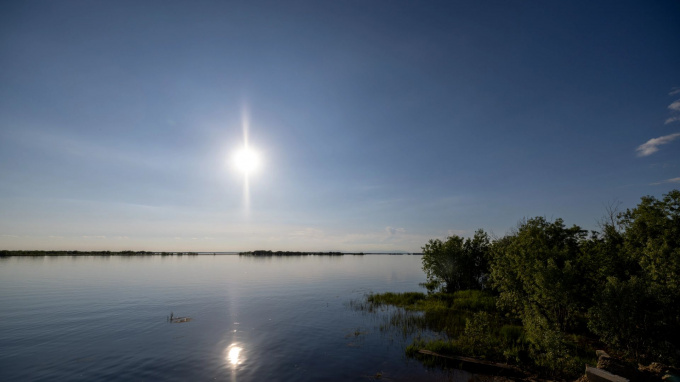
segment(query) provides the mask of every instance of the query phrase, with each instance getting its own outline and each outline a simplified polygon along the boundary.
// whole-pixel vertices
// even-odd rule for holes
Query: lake
[[[423,290],[418,284],[425,281],[420,255],[317,256],[260,258],[231,255],[100,257],[99,256],[14,258],[0,258],[0,381],[84,381],[133,380],[194,381],[214,380],[233,381],[366,381],[381,376],[384,381],[467,381],[471,375],[461,371],[428,370],[418,362],[405,357],[404,349],[411,339],[380,330],[380,316],[356,311],[349,307],[349,301],[360,299],[368,292],[397,292]],[[176,316],[190,316],[192,321],[184,323],[169,323],[167,319],[171,312]]]

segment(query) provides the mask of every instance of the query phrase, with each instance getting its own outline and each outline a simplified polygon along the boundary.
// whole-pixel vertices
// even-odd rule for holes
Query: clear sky
[[[175,1],[4,1],[0,3],[0,249],[157,250],[210,251],[271,250],[418,251],[431,238],[472,234],[478,227],[502,236],[523,217],[546,216],[594,230],[606,204],[619,199],[624,209],[635,206],[643,195],[660,196],[680,186],[680,2],[676,1]],[[259,171],[250,174],[247,205],[243,176],[230,163],[233,153],[244,145],[244,122],[249,125],[249,146],[261,154]]]

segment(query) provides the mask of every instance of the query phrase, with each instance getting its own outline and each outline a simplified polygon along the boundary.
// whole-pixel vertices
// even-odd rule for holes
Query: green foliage
[[[519,364],[522,363],[526,363],[527,359],[527,350],[529,346],[529,343],[523,326],[515,325],[503,325],[499,331],[498,337],[501,344],[499,347],[502,351],[506,361]]]
[[[638,359],[645,348],[648,341],[649,324],[652,320],[652,308],[644,281],[637,276],[633,276],[629,280],[623,281],[615,277],[610,277],[598,295],[597,304],[590,309],[590,315],[589,327],[593,332],[599,335],[602,341]]]
[[[529,315],[539,314],[550,325],[559,330],[568,329],[575,319],[578,312],[582,310],[582,303],[588,289],[582,277],[586,263],[582,245],[586,238],[586,233],[577,226],[566,228],[560,218],[551,223],[541,216],[521,222],[515,233],[495,242],[492,248],[491,279],[494,287],[500,292],[499,304],[524,319]]]
[[[377,294],[370,294],[367,298],[367,302],[378,305],[391,305],[401,307],[410,307],[422,300],[425,299],[426,295],[422,293],[416,292],[396,293],[388,292],[387,293]]]
[[[475,313],[471,318],[466,320],[466,324],[463,333],[457,341],[458,347],[465,353],[470,355],[483,357],[497,349],[498,341],[497,337],[493,335],[494,331],[495,323],[489,313],[483,311]]]
[[[478,230],[472,238],[465,239],[455,235],[451,236],[444,242],[438,239],[430,240],[423,248],[423,269],[427,276],[430,291],[439,288],[447,292],[466,289],[482,289],[488,272],[488,252],[490,245],[490,238],[483,230]]]
[[[524,327],[530,344],[529,353],[531,358],[535,365],[541,368],[544,374],[549,375],[553,377],[562,375],[563,376],[575,377],[582,371],[583,367],[575,357],[576,353],[575,346],[569,343],[564,332],[557,330],[542,314],[526,314],[523,318]]]
[[[640,275],[644,278],[652,292],[664,303],[675,302],[680,294],[680,233],[680,191],[675,190],[664,196],[663,200],[658,200],[652,197],[644,197],[638,207],[632,210],[627,210],[620,218],[620,224],[625,227],[623,248],[625,257],[640,265]]]
[[[588,238],[587,233],[578,226],[566,227],[560,218],[552,222],[540,217],[522,221],[515,232],[495,242],[492,247],[491,274],[490,278],[494,287],[499,293],[499,306],[521,320],[524,332],[523,340],[529,342],[528,355],[534,365],[538,367],[547,375],[573,376],[579,373],[584,365],[578,354],[578,344],[574,343],[567,334],[583,330],[582,324],[593,301],[593,296],[602,278],[621,265],[611,259],[611,254],[616,248],[609,240],[617,238],[615,230],[602,237],[595,234]],[[522,359],[522,348],[514,348],[506,344],[504,354],[509,358]]]
[[[489,291],[471,290],[461,290],[453,293],[452,307],[456,310],[462,310],[474,312],[479,311],[488,311],[490,312],[495,310],[496,303],[496,299]]]
[[[590,309],[589,328],[606,343],[619,349],[639,361],[659,361],[677,364],[680,360],[680,271],[680,190],[670,191],[662,200],[651,197],[643,197],[641,203],[635,208],[619,215],[618,223],[622,228],[617,241],[609,244],[615,249],[610,267],[595,297],[595,302]]]
[[[424,313],[413,318],[420,326],[441,333],[445,338],[431,341],[417,340],[406,351],[415,356],[419,349],[427,349],[441,354],[466,355],[521,364],[552,378],[574,377],[582,372],[584,363],[595,363],[593,344],[606,344],[612,352],[627,355],[629,362],[664,362],[676,366],[680,361],[680,230],[680,191],[674,190],[660,199],[645,196],[637,207],[619,214],[610,209],[609,218],[601,226],[601,231],[588,234],[578,226],[566,227],[560,218],[552,222],[540,217],[522,221],[512,233],[491,243],[481,229],[472,240],[453,236],[445,242],[431,239],[424,248],[423,266],[428,278],[428,294],[404,294],[382,298],[385,303]],[[431,357],[417,355],[424,362],[434,362]]]
[[[443,355],[456,355],[463,354],[463,351],[460,349],[455,341],[444,339],[436,339],[432,340],[416,339],[413,343],[407,346],[405,352],[408,357],[415,358],[422,362],[426,367],[445,367],[447,364],[446,360],[436,357],[419,353],[420,349],[428,350]]]
[[[413,341],[413,343],[407,346],[406,353],[408,356],[415,357],[419,350],[424,349],[435,352],[439,354],[457,354],[460,350],[450,341],[441,339],[437,339],[429,341],[424,340],[419,338]]]
[[[431,312],[441,310],[466,311],[470,312],[485,311],[491,312],[495,310],[496,303],[496,299],[489,291],[473,290],[463,290],[452,293],[433,293],[428,295],[418,292],[395,293],[389,292],[377,294],[369,294],[366,299],[367,302],[375,306],[388,305],[404,308],[408,310],[415,310],[427,312]]]
[[[355,304],[358,309],[373,312],[379,307],[387,305],[401,308],[405,311],[397,311],[392,313],[389,320],[390,326],[401,328],[404,334],[412,333],[419,329],[425,329],[443,333],[452,337],[459,336],[465,330],[466,320],[473,312],[483,311],[495,312],[495,298],[488,291],[470,290],[467,291],[458,291],[452,294],[440,293],[425,294],[416,292],[371,294],[366,297],[366,304]]]

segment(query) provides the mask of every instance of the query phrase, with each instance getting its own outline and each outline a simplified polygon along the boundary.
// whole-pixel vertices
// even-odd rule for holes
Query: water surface
[[[377,317],[349,309],[348,302],[371,292],[420,290],[419,283],[425,281],[420,256],[321,256],[257,258],[222,255],[196,256],[0,258],[0,380],[7,381],[79,381],[135,380],[330,381],[372,380],[379,372],[385,380],[406,381],[467,380],[468,374],[426,370],[421,364],[404,356],[405,339],[395,334],[380,332]],[[171,325],[166,318],[172,311],[175,316],[191,316],[192,322]]]

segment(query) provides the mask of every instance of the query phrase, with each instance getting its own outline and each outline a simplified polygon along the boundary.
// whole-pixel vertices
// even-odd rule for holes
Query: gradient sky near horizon
[[[523,217],[546,216],[594,230],[607,204],[619,199],[624,209],[635,206],[643,195],[661,196],[680,185],[680,2],[676,1],[527,1],[5,1],[0,4],[0,249],[156,250],[161,251],[321,250],[418,252],[428,239],[471,234],[479,227],[501,237]],[[249,143],[262,154],[262,168],[249,178],[249,207],[244,206],[243,177],[228,164],[231,153],[243,146],[243,120],[249,120]]]

